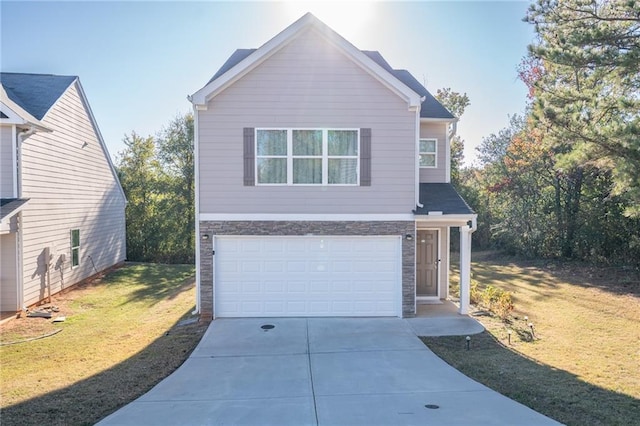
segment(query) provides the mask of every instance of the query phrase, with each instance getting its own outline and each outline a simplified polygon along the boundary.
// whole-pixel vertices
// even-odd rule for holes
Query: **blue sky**
[[[14,2],[2,0],[0,4],[1,46],[0,67],[2,71],[78,75],[112,156],[124,149],[122,138],[133,131],[143,136],[156,134],[177,115],[190,111],[191,106],[186,97],[201,88],[235,49],[259,47],[309,10],[361,50],[379,50],[393,67],[407,69],[434,94],[438,88],[447,87],[469,94],[471,102],[458,127],[458,132],[466,141],[465,159],[468,164],[474,160],[476,147],[483,138],[507,125],[508,115],[523,112],[526,101],[526,88],[518,79],[516,69],[534,35],[531,26],[521,21],[529,3],[469,1],[429,2],[188,2],[184,1],[164,2]]]

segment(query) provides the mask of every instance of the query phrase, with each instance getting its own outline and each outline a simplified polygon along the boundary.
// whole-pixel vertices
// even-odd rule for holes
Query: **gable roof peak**
[[[50,74],[37,74],[5,72],[0,72],[0,83],[3,87],[8,97],[16,104],[37,119],[41,120],[67,89],[73,83],[79,78],[76,76],[65,76]]]
[[[315,16],[309,12],[300,18],[257,49],[251,51],[247,49],[236,50],[232,56],[205,86],[187,98],[199,109],[206,109],[208,101],[259,65],[303,32],[309,28],[313,28],[330,43],[340,50],[355,63],[408,103],[409,108],[416,108],[420,106],[421,96],[408,86],[399,80],[383,66],[353,45]],[[234,63],[230,60],[234,57],[240,61]]]

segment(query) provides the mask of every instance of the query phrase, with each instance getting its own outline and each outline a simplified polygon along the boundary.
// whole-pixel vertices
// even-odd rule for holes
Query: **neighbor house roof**
[[[3,222],[13,216],[20,211],[29,200],[30,199],[24,199],[12,198],[10,199],[0,199],[0,222]]]
[[[41,120],[66,90],[77,78],[76,76],[62,76],[47,74],[36,74],[20,73],[0,72],[0,83],[10,99],[38,120]]]
[[[420,187],[419,200],[423,207],[416,208],[415,214],[418,215],[440,214],[446,215],[451,214],[459,215],[476,214],[450,183],[420,183]]]
[[[243,76],[252,70],[291,41],[308,29],[313,29],[328,42],[337,48],[356,64],[388,88],[407,102],[411,109],[420,106],[420,95],[398,79],[379,64],[357,48],[310,13],[307,13],[273,38],[257,49],[243,49],[235,51],[211,80],[206,85],[189,97],[190,101],[198,108],[206,109],[207,102]]]
[[[122,196],[126,201],[126,196],[120,182],[103,138],[81,84],[78,76],[64,76],[60,75],[0,72],[0,100],[8,105],[11,110],[18,114],[25,123],[32,124],[39,130],[52,131],[40,121],[65,93],[70,86],[75,83],[82,103],[86,109],[87,114],[108,164]]]

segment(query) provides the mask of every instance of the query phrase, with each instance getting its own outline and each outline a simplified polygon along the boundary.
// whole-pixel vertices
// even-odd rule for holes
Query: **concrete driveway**
[[[408,321],[396,318],[294,318],[290,319],[227,319],[214,321],[191,356],[178,370],[140,398],[101,421],[100,425],[425,425],[550,425],[558,423],[471,380],[434,355],[417,337]]]

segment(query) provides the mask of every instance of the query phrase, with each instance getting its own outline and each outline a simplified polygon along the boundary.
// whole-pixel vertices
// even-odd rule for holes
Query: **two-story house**
[[[125,260],[125,197],[101,135],[78,77],[1,72],[0,77],[0,309],[3,313],[19,311]]]
[[[417,303],[435,303],[448,296],[450,228],[459,227],[461,248],[461,313],[467,313],[469,297],[471,234],[475,230],[476,216],[450,184],[450,142],[457,120],[408,71],[393,69],[377,51],[361,51],[309,13],[257,49],[237,49],[205,86],[190,97],[195,113],[197,261],[198,308],[203,317],[336,316],[415,316]]]

